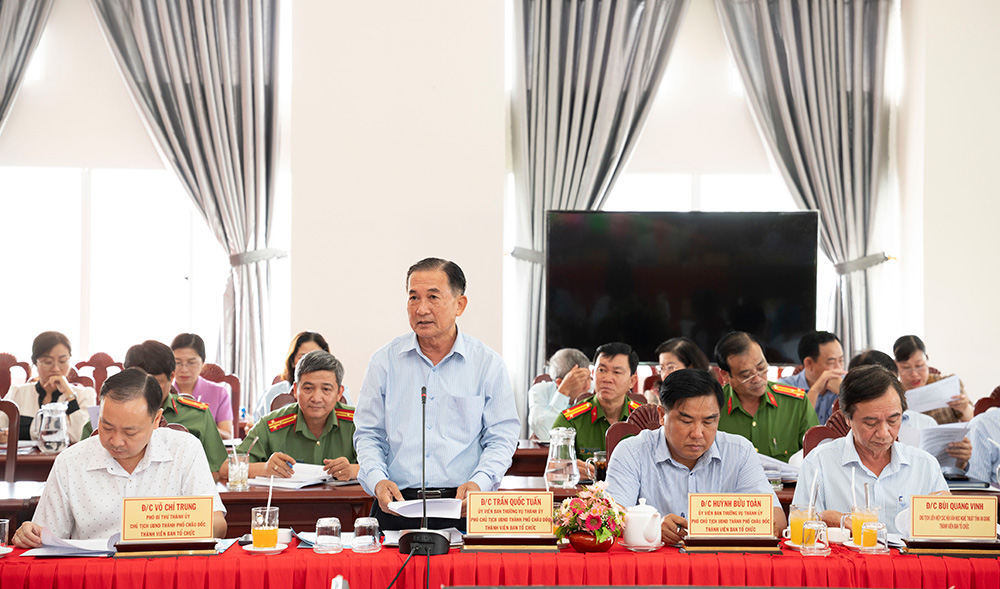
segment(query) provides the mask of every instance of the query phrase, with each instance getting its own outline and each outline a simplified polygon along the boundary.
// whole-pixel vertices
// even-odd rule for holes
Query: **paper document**
[[[87,407],[88,414],[93,431],[97,431],[98,427],[99,420],[100,406],[91,406]]]
[[[397,530],[387,530],[383,532],[385,536],[383,545],[388,546],[398,546],[400,536],[403,531]],[[463,535],[457,528],[447,528],[439,531],[449,535],[450,539],[450,544],[455,545],[461,545],[463,542]]]
[[[329,481],[332,477],[323,470],[323,466],[299,462],[293,465],[293,474],[290,478],[273,477],[273,484],[275,488],[296,489]],[[249,484],[255,486],[268,486],[271,481],[271,476],[263,477],[259,476],[249,480]]]
[[[948,406],[948,402],[961,393],[958,375],[953,375],[946,378],[906,392],[907,409],[919,412],[923,412]]]
[[[452,498],[450,499],[427,499],[427,518],[431,517],[457,519],[461,518],[461,507],[462,501],[458,499]],[[420,518],[423,516],[423,501],[419,499],[414,500],[391,502],[388,506],[390,510],[394,511],[403,517]]]
[[[757,455],[761,461],[762,467],[768,468],[766,467],[780,468],[781,476],[784,481],[797,481],[799,473],[799,467],[790,465],[777,459],[758,453]]]
[[[299,540],[298,548],[307,549],[312,549],[316,541],[317,532],[293,532],[294,534]],[[354,534],[353,532],[341,532],[341,542],[344,549],[350,549],[352,545]]]
[[[54,535],[46,528],[42,528],[42,547],[29,550],[22,554],[26,556],[51,556],[60,557],[83,556],[109,556],[115,553],[114,545],[117,541],[118,535],[109,539],[68,540],[59,538]]]
[[[899,429],[899,441],[906,444],[919,447],[936,458],[942,467],[955,467],[957,461],[947,453],[947,448],[950,443],[959,442],[966,437],[968,422],[960,422],[919,429],[907,427]]]

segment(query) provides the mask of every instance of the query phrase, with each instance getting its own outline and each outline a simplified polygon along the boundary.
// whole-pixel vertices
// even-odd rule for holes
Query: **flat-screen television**
[[[655,348],[670,337],[689,336],[712,360],[715,343],[730,330],[749,331],[762,342],[767,360],[773,364],[798,364],[797,345],[801,336],[816,328],[817,213],[813,211],[778,213],[571,212],[549,211],[547,221],[546,357],[563,347],[576,347],[592,358],[599,344],[620,341],[632,345],[643,362],[656,362]]]

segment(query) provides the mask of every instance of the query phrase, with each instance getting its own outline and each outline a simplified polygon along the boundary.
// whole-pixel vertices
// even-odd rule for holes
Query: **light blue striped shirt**
[[[427,451],[426,456],[427,487],[459,487],[469,481],[476,482],[483,491],[495,491],[511,463],[520,430],[509,375],[500,356],[480,341],[459,331],[451,352],[435,366],[420,350],[416,334],[410,333],[396,338],[373,354],[366,371],[356,407],[354,443],[360,466],[359,479],[365,491],[373,495],[376,483],[388,478],[401,488],[419,488],[421,483],[421,387],[426,386]]]
[[[645,430],[636,436],[624,440],[615,448],[608,466],[606,492],[625,508],[636,505],[640,496],[663,515],[674,514],[687,517],[689,493],[770,493],[773,498],[773,507],[781,506],[767,479],[752,444],[741,436],[718,431],[713,445],[699,459],[692,470],[672,458],[666,443],[664,427],[654,430]]]
[[[896,517],[899,512],[909,508],[912,495],[926,495],[948,489],[937,460],[926,451],[897,442],[892,445],[890,462],[877,477],[861,461],[854,443],[853,432],[817,447],[805,458],[800,471],[792,504],[808,504],[810,489],[814,475],[818,471],[817,511],[832,510],[848,513],[856,495],[858,504],[864,504],[864,484],[868,482],[871,495],[871,504],[883,507],[879,520],[886,524],[890,533],[900,533],[896,526]],[[852,469],[856,469],[854,492],[851,487]]]
[[[988,440],[992,439],[1000,444],[1000,409],[991,409],[971,419],[968,431],[968,436],[972,444],[972,453],[968,468],[968,477],[989,482],[994,485],[998,485],[997,468],[1000,464],[1000,449]]]

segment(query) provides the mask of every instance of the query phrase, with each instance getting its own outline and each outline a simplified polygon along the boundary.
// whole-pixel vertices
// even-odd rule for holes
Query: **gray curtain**
[[[740,71],[757,125],[799,208],[819,211],[821,249],[835,264],[839,273],[832,328],[842,339],[846,353],[870,347],[869,289],[865,269],[886,259],[883,253],[869,252],[877,201],[887,182],[890,106],[884,89],[890,0],[716,0],[726,39]]]
[[[162,157],[175,172],[223,247],[230,254],[231,270],[224,300],[223,351],[220,363],[240,378],[244,406],[252,406],[257,391],[266,384],[265,331],[268,327],[270,278],[269,260],[286,253],[268,248],[270,222],[273,215],[277,135],[276,92],[277,0],[92,0],[92,5],[140,114]]]
[[[515,21],[517,57],[512,113],[512,140],[516,208],[515,287],[519,297],[517,315],[523,321],[514,341],[524,342],[524,350],[509,362],[524,424],[524,390],[545,364],[544,298],[545,210],[599,210],[637,143],[664,70],[687,0],[603,1],[573,0],[515,0]]]
[[[53,4],[53,0],[0,0],[0,133],[2,131],[11,106],[17,95],[25,71],[40,38]]]

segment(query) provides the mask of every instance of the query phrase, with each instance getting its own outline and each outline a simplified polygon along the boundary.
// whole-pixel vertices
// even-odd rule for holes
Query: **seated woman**
[[[691,368],[709,371],[709,360],[702,350],[691,339],[684,337],[674,337],[660,344],[655,351],[658,361],[658,377],[650,388],[643,392],[650,404],[659,404],[659,385],[667,375],[677,370]]]
[[[12,387],[5,398],[16,403],[21,413],[18,440],[31,440],[31,426],[39,409],[43,405],[54,402],[68,403],[67,412],[67,428],[71,444],[79,441],[84,425],[89,422],[88,407],[96,406],[96,393],[93,388],[70,385],[66,379],[70,369],[71,346],[67,337],[59,332],[49,331],[40,334],[33,340],[31,360],[39,374],[37,382]],[[7,416],[0,413],[0,442],[7,443]]]
[[[939,374],[930,374],[927,359],[926,347],[921,339],[914,335],[906,335],[897,339],[893,346],[893,352],[901,381],[907,391],[927,385],[947,377]],[[964,390],[964,386],[960,381],[960,394],[953,397],[947,407],[932,410],[924,412],[936,420],[939,424],[952,423],[960,421],[969,421],[973,418],[974,408]]]
[[[271,404],[276,397],[281,394],[290,393],[295,374],[295,368],[302,356],[311,351],[320,350],[329,352],[329,347],[324,337],[317,332],[303,331],[294,337],[289,347],[280,381],[271,386],[256,404],[253,413],[254,422],[272,411]],[[343,402],[349,403],[348,399]]]
[[[231,398],[227,388],[219,384],[204,379],[200,374],[205,362],[205,345],[203,339],[196,334],[184,333],[175,337],[171,345],[175,360],[174,386],[180,394],[189,396],[198,401],[207,405],[213,416],[222,439],[233,439],[233,415]]]

